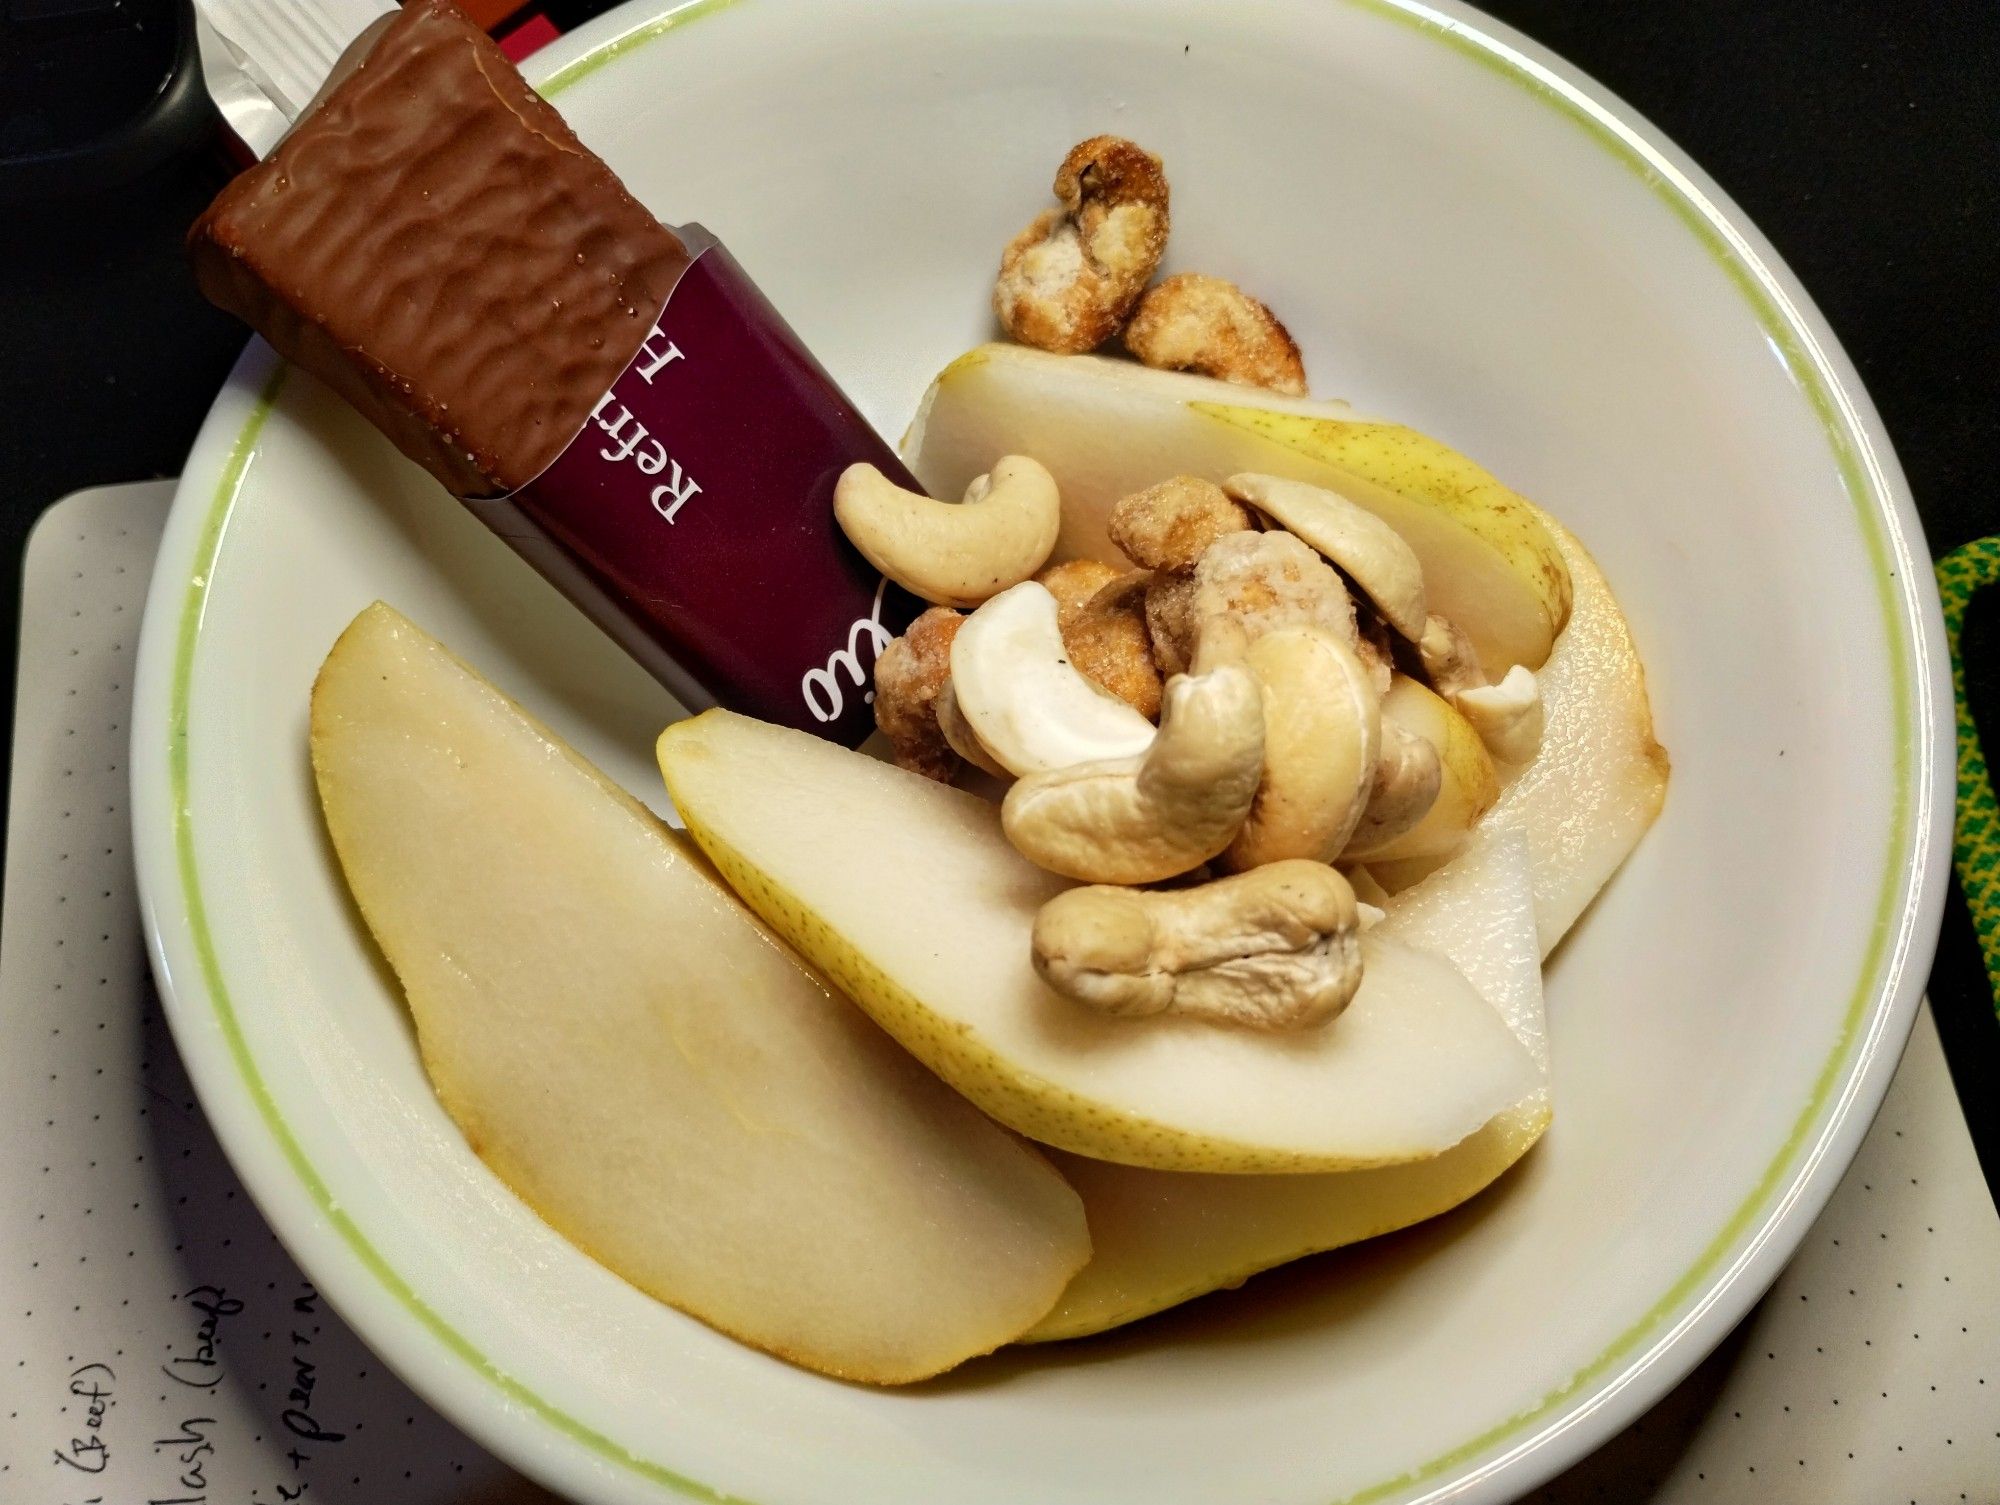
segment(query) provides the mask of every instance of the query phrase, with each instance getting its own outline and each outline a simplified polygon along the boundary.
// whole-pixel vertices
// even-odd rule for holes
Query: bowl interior
[[[988,332],[987,290],[1000,245],[1042,204],[1062,150],[1095,131],[1129,133],[1164,155],[1175,189],[1170,267],[1232,276],[1279,311],[1302,343],[1315,390],[1438,433],[1557,514],[1595,551],[1634,623],[1675,775],[1665,816],[1548,971],[1558,1118],[1545,1143],[1493,1193],[1421,1230],[1290,1270],[1107,1339],[999,1356],[916,1391],[880,1394],[811,1377],[747,1350],[627,1288],[540,1225],[471,1156],[427,1089],[404,1010],[348,903],[321,829],[303,751],[307,691],[322,655],[355,610],[381,597],[442,637],[657,808],[665,808],[649,749],[672,703],[473,522],[309,379],[244,373],[191,464],[151,622],[142,698],[163,727],[186,652],[187,849],[202,899],[192,917],[164,823],[140,834],[179,1037],[230,1147],[281,1229],[368,1337],[449,1412],[565,1488],[600,1499],[663,1499],[688,1486],[756,1501],[1378,1500],[1438,1489],[1606,1398],[1725,1279],[1789,1194],[1886,1013],[1879,981],[1903,911],[1920,732],[1875,503],[1851,495],[1842,438],[1725,254],[1597,126],[1431,22],[1372,0],[1102,1],[740,0],[654,34],[643,4],[573,40],[557,61],[637,26],[632,42],[565,83],[562,108],[652,209],[717,230],[884,432],[898,434],[934,370]],[[254,443],[227,460],[262,396],[270,405]],[[168,767],[166,738],[138,758]]]

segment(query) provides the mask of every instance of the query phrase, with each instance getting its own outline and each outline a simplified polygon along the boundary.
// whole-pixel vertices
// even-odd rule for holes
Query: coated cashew
[[[1004,249],[994,293],[994,311],[1010,337],[1018,342],[1058,353],[1083,353],[1105,342],[1122,326],[1159,264],[1170,230],[1168,185],[1159,159],[1126,139],[1099,135],[1073,146],[1055,176],[1054,192],[1064,209],[1043,212]]]
[[[1240,871],[1288,859],[1330,862],[1341,852],[1363,816],[1380,758],[1380,708],[1368,671],[1354,651],[1324,628],[1297,625],[1267,633],[1248,647],[1245,661],[1259,682],[1266,728],[1263,774],[1248,817],[1218,862],[1223,868]]]
[[[1049,587],[1058,600],[1060,630],[1072,663],[1084,676],[1152,721],[1159,715],[1163,677],[1155,661],[1144,606],[1150,575],[1145,571],[1119,573],[1107,566],[1091,563],[1110,577],[1081,601],[1065,600],[1064,588],[1082,585],[1082,576],[1070,574],[1085,561],[1073,561],[1038,576],[1047,584],[1060,574],[1063,578]]]
[[[1113,543],[1135,564],[1147,570],[1185,572],[1193,569],[1209,546],[1226,533],[1249,531],[1253,526],[1251,514],[1212,482],[1183,474],[1119,499],[1107,517],[1107,532]]]
[[[1191,576],[1167,574],[1156,575],[1147,600],[1148,623],[1163,672],[1174,672],[1192,659],[1200,626],[1218,615],[1239,619],[1252,638],[1281,627],[1300,624],[1322,626],[1352,646],[1358,639],[1353,602],[1336,572],[1313,550],[1286,532],[1233,532],[1222,535],[1203,552]]]
[[[1443,785],[1442,761],[1434,744],[1385,718],[1380,725],[1380,752],[1364,813],[1342,852],[1359,855],[1381,848],[1417,826],[1435,805]]]
[[[835,515],[845,535],[879,571],[920,598],[938,605],[973,607],[1033,575],[1048,560],[1060,526],[1060,500],[1054,479],[1044,467],[1025,456],[1007,456],[969,485],[961,504],[943,503],[897,486],[870,464],[850,465],[835,484]]]
[[[1145,365],[1163,369],[1190,371],[1238,384],[1301,397],[1308,392],[1305,371],[1296,341],[1267,306],[1225,279],[1183,272],[1162,280],[1142,297],[1123,334],[1124,346]]]
[[[1464,716],[1496,759],[1510,764],[1526,764],[1539,751],[1545,726],[1545,711],[1535,674],[1523,665],[1513,665],[1498,684],[1464,689],[1450,697],[1452,704]]]
[[[1389,624],[1413,643],[1424,637],[1428,612],[1422,567],[1413,549],[1393,528],[1365,506],[1334,489],[1268,475],[1245,473],[1230,477],[1222,486],[1229,496],[1252,507],[1332,561],[1359,587]],[[1360,491],[1370,484],[1357,477],[1342,483]]]
[[[897,765],[947,783],[958,773],[958,761],[940,724],[941,698],[949,688],[952,643],[967,618],[947,608],[931,608],[917,617],[903,635],[889,643],[880,654],[874,668],[874,710],[878,728],[890,740]]]
[[[1165,688],[1162,726],[1144,755],[1100,761],[1024,777],[1010,789],[1002,806],[1003,830],[1021,853],[1045,869],[1086,882],[1131,884],[1160,881],[1187,872],[1221,853],[1240,828],[1255,795],[1263,763],[1264,725],[1257,683],[1247,668],[1229,662],[1194,676],[1176,676]]]
[[[1156,730],[1145,717],[1083,676],[1071,663],[1062,637],[1056,600],[1044,586],[1029,580],[997,595],[968,616],[952,645],[951,676],[956,706],[973,738],[1004,770],[1018,776],[1051,772],[1078,764],[1140,755],[1152,744]]]
[[[1466,690],[1485,686],[1488,681],[1475,648],[1465,634],[1444,617],[1432,615],[1427,618],[1422,632],[1415,640],[1426,676],[1435,692],[1448,699]]]
[[[1337,871],[1320,863],[1294,859],[1192,888],[1148,892],[1103,885],[1069,890],[1046,903],[1036,918],[1032,942],[1035,969],[1054,991],[1102,1012],[1126,1016],[1174,1014],[1267,1030],[1301,1030],[1326,1024],[1348,1005],[1362,981],[1361,918],[1353,890]]]

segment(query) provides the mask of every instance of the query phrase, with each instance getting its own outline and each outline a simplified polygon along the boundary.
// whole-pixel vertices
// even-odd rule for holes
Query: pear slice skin
[[[1646,673],[1629,626],[1600,568],[1579,540],[1553,518],[1542,520],[1563,551],[1576,601],[1566,629],[1537,676],[1545,708],[1545,735],[1537,755],[1509,779],[1481,823],[1495,828],[1516,827],[1528,833],[1542,955],[1549,954],[1629,856],[1664,808],[1671,771],[1669,755],[1656,739]]]
[[[997,810],[985,801],[807,735],[713,710],[663,732],[658,751],[668,789],[695,839],[741,896],[923,1062],[992,1116],[1029,1137],[1088,1156],[1161,1169],[1244,1173],[1321,1171],[1422,1160],[1448,1148],[1539,1088],[1532,1056],[1448,962],[1390,941],[1364,940],[1365,981],[1348,1009],[1324,1029],[1276,1034],[1183,1019],[1111,1019],[1049,992],[1031,968],[1029,934],[1039,906],[1067,885],[1019,856],[1002,834]]]
[[[1038,1153],[976,1112],[901,1050],[750,915],[675,833],[427,635],[380,603],[362,612],[334,646],[313,688],[311,756],[328,828],[359,909],[406,991],[424,1064],[446,1110],[487,1165],[555,1230],[633,1285],[740,1340],[823,1373],[887,1385],[923,1379],[1007,1342],[1045,1312],[1089,1250],[1078,1200]]]
[[[1378,933],[1448,956],[1497,1010],[1537,1061],[1543,1088],[1440,1156],[1414,1164],[1317,1176],[1211,1176],[1142,1170],[1056,1153],[1054,1161],[1084,1198],[1093,1236],[1093,1257],[1052,1311],[1023,1341],[1040,1342],[1080,1337],[1128,1323],[1292,1260],[1404,1228],[1443,1213],[1486,1188],[1533,1147],[1551,1120],[1540,973],[1526,836],[1518,830],[1488,828],[1427,880],[1391,900]]]
[[[1099,356],[1061,356],[1013,345],[989,344],[963,354],[935,378],[902,445],[907,463],[934,495],[954,495],[1005,452],[1032,454],[1055,474],[1063,497],[1063,522],[1054,557],[1120,558],[1104,527],[1117,499],[1179,472],[1216,480],[1247,470],[1333,487],[1381,516],[1413,547],[1423,565],[1429,606],[1468,633],[1493,678],[1516,662],[1536,669],[1546,658],[1571,609],[1565,561],[1539,510],[1471,460],[1415,429],[1362,417],[1345,404],[1287,398]]]

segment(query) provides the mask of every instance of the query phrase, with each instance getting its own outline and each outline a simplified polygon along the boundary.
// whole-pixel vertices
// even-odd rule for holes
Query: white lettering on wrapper
[[[894,638],[880,623],[880,614],[887,583],[886,579],[878,581],[869,615],[850,625],[845,646],[835,651],[824,666],[808,670],[802,678],[801,686],[803,699],[815,718],[824,724],[837,720],[844,708],[844,695],[838,676],[843,670],[857,687],[866,684],[869,676],[861,664],[857,650],[862,641],[867,640],[872,646],[871,663]],[[872,691],[866,698],[872,702]]]
[[[610,443],[598,452],[601,458],[614,464],[629,461],[645,476],[669,475],[667,480],[651,489],[650,500],[655,510],[671,525],[682,507],[703,490],[668,453],[664,446],[624,404],[616,400],[614,392],[607,392],[592,410],[591,419]],[[655,371],[682,355],[677,347],[669,346],[669,352],[655,352]]]
[[[653,488],[651,495],[654,507],[671,526],[681,507],[693,496],[700,493],[701,487],[690,478],[685,476],[678,462],[670,460],[671,472],[669,480]]]
[[[639,355],[646,358],[646,363],[637,367],[639,376],[650,385],[661,371],[675,360],[684,359],[684,354],[675,343],[669,340],[664,349],[656,348],[656,341],[665,337],[663,330],[655,323],[641,346]]]

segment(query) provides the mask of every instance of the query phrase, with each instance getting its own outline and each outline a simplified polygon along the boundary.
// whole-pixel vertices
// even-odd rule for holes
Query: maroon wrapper
[[[838,531],[831,497],[841,470],[863,460],[914,491],[917,484],[724,248],[696,226],[680,233],[696,252],[632,362],[595,407],[581,431],[537,479],[513,494],[464,502],[693,710],[717,704],[854,745],[873,731],[873,658],[923,607],[879,575]]]

